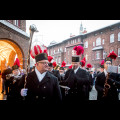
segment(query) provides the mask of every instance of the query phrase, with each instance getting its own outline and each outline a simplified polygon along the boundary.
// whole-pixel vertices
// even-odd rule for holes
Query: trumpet
[[[7,80],[14,76],[13,74],[7,74],[6,76],[6,80]]]

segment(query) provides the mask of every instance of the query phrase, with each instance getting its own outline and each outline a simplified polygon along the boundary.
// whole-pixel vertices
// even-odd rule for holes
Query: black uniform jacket
[[[57,103],[61,102],[62,98],[60,88],[58,83],[58,79],[50,73],[49,74],[48,70],[45,76],[40,83],[35,72],[34,70],[33,72],[29,73],[27,77],[27,81],[26,88],[28,88],[27,95],[25,98],[26,100],[31,101],[37,101],[41,103]],[[23,81],[19,83],[19,86],[21,86],[21,84],[23,88],[24,80],[25,76],[23,76],[22,80]]]
[[[59,82],[61,81],[61,77],[60,74],[58,70],[54,70],[54,68],[51,73],[55,76],[57,77]]]
[[[95,87],[97,91],[98,95],[97,93],[97,100],[107,100],[112,101],[110,100],[114,101],[112,100],[118,100],[118,94],[117,89],[119,89],[120,87],[120,79],[118,74],[116,73],[111,73],[107,83],[110,85],[110,90],[109,88],[108,93],[106,97],[103,97],[103,92],[105,81],[106,80],[105,73],[103,72],[99,74],[96,79]]]
[[[76,99],[79,100],[87,100],[89,99],[89,95],[90,85],[89,76],[88,72],[80,68],[79,68],[77,72],[75,73],[77,74],[75,74],[73,69],[68,69],[70,70],[66,71],[65,77],[64,80],[65,78],[64,82],[59,83],[62,85],[65,85],[69,87],[70,87],[70,89],[68,93],[68,96],[72,97],[68,99],[72,99],[72,98],[76,100]]]

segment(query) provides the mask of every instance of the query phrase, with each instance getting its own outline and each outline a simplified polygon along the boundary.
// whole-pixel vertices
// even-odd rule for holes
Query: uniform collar
[[[79,66],[78,68],[74,70],[75,75],[78,70],[79,68]]]
[[[38,80],[41,81],[43,79],[46,74],[46,72],[45,72],[41,74],[37,69],[36,67],[35,70]]]

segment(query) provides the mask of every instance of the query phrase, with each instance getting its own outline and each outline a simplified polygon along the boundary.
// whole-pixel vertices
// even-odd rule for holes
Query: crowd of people
[[[57,65],[55,61],[51,61],[54,59],[53,58],[52,56],[48,56],[46,52],[43,52],[39,54],[35,55],[35,62],[36,60],[35,66],[33,66],[30,70],[28,74],[26,74],[26,71],[21,69],[19,64],[17,64],[19,62],[15,62],[16,64],[14,64],[11,68],[9,67],[5,70],[2,73],[3,84],[2,93],[5,93],[7,96],[7,100],[22,101],[24,100],[29,102],[52,103],[74,103],[82,101],[88,101],[90,92],[92,89],[94,85],[97,91],[97,100],[102,101],[115,101],[119,100],[118,95],[118,89],[120,89],[120,74],[112,72],[113,73],[108,73],[108,67],[112,65],[112,61],[113,63],[111,56],[106,56],[106,58],[101,62],[100,66],[101,70],[97,73],[91,69],[91,65],[89,63],[86,68],[85,66],[85,57],[84,60],[80,61],[80,54],[83,52],[80,52],[73,48],[74,52],[72,56],[72,65],[67,68],[66,69],[66,64],[64,60],[61,65]]]

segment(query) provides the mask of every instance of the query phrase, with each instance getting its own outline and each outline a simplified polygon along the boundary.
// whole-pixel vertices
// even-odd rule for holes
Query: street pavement
[[[89,100],[97,100],[97,92],[95,88],[95,87],[94,85],[90,93],[89,94]]]

